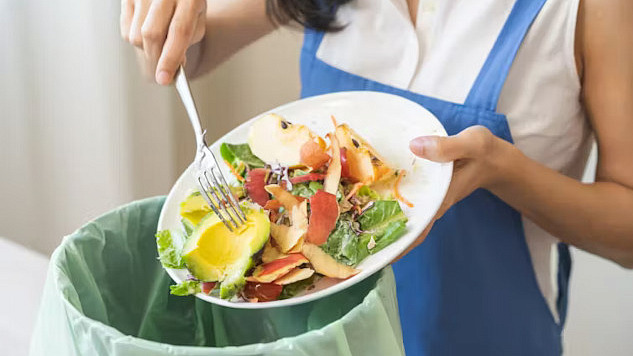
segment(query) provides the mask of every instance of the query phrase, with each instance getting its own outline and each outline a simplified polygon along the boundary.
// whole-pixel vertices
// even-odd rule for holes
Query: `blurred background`
[[[0,298],[0,310],[19,314],[18,328],[6,313],[0,312],[0,354],[12,355],[17,350],[8,344],[27,345],[45,271],[46,259],[64,237],[86,222],[111,209],[136,199],[167,194],[172,184],[193,158],[194,146],[191,129],[173,88],[162,88],[141,77],[132,48],[119,38],[119,1],[43,0],[0,0],[0,258],[22,261],[16,254],[23,254],[42,267],[18,266],[27,279],[19,278],[0,263],[0,286],[19,279],[22,286]],[[213,141],[237,125],[261,112],[299,97],[298,58],[302,35],[298,31],[280,30],[254,44],[208,75],[194,82],[192,89],[209,134],[208,141]],[[612,263],[574,249],[574,263],[571,285],[570,307],[565,336],[565,355],[633,355],[633,342],[628,334],[633,328],[633,275]],[[593,178],[595,157],[587,168],[586,181]],[[27,303],[22,307],[10,304],[16,302]]]

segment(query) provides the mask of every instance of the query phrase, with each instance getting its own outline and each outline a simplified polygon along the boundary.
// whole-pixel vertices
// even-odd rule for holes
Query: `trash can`
[[[257,310],[234,309],[211,304],[194,297],[177,297],[169,294],[169,285],[174,284],[158,262],[154,235],[164,196],[135,202],[108,213],[89,223],[65,239],[52,255],[37,322],[31,344],[31,355],[109,355],[113,356],[134,355],[150,356],[157,355],[257,356],[404,355],[393,273],[389,267],[348,289],[315,301],[295,306]]]

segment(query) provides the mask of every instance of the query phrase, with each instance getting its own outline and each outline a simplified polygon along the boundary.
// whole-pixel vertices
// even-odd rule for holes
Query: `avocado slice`
[[[199,192],[195,192],[188,196],[180,205],[180,214],[182,218],[189,222],[193,225],[197,225],[203,218],[211,212],[210,208],[202,196]]]
[[[269,237],[270,231],[270,222],[266,213],[260,209],[244,208],[247,219],[245,224],[231,232],[215,214],[209,214],[201,220],[183,248],[182,257],[190,272],[198,279],[205,282],[220,282],[220,298],[229,299],[242,288],[245,282],[244,274],[250,269],[252,262],[252,256],[263,248]]]

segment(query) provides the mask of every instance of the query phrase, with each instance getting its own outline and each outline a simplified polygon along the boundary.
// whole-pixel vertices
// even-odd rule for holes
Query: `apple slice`
[[[275,260],[278,259],[287,257],[288,255],[283,253],[275,246],[271,243],[271,240],[269,240],[264,247],[262,255],[262,261],[263,263],[267,263]]]
[[[310,199],[310,204],[311,210],[307,234],[307,241],[316,245],[321,245],[327,242],[328,237],[332,230],[336,227],[336,223],[339,216],[339,206],[335,195],[321,190],[318,190]]]
[[[309,268],[295,268],[285,275],[275,280],[273,283],[281,285],[285,285],[300,281],[306,279],[310,277],[314,274],[314,270]]]
[[[307,205],[307,201],[304,201],[292,208],[290,217],[291,225],[289,226],[271,223],[270,233],[282,252],[288,252],[295,247],[306,234],[308,230]]]
[[[324,165],[330,160],[330,156],[326,153],[323,147],[314,141],[307,141],[302,145],[300,152],[300,162],[314,170],[318,169]]]
[[[283,286],[278,284],[272,283],[267,283],[247,282],[243,290],[243,296],[252,302],[265,302],[277,300],[283,289]]]
[[[324,182],[324,190],[329,193],[336,195],[340,181],[341,175],[341,167],[340,150],[338,141],[335,135],[329,134],[327,135],[331,142],[332,156]]]
[[[252,276],[246,278],[246,280],[252,282],[269,283],[286,274],[296,267],[300,265],[308,262],[305,256],[300,253],[289,254],[286,258],[277,259],[259,266],[255,269]]]
[[[251,125],[248,138],[248,144],[253,154],[268,164],[272,164],[276,163],[288,167],[297,166],[301,164],[301,148],[307,142],[318,140],[317,136],[310,129],[303,125],[296,124],[292,124],[275,114],[269,114],[260,118]]]
[[[291,211],[294,206],[300,204],[301,200],[300,200],[289,192],[280,186],[276,184],[266,185],[265,189],[268,193],[272,194],[275,199],[277,199],[286,210]]]
[[[315,271],[325,276],[333,278],[346,279],[359,273],[360,271],[351,267],[342,264],[338,262],[332,257],[326,253],[319,247],[310,243],[304,243],[302,252],[312,265]]]
[[[316,181],[323,180],[326,178],[326,174],[316,173],[310,173],[303,175],[294,177],[289,180],[293,184],[301,183],[311,181]]]
[[[256,203],[263,207],[266,205],[270,198],[268,193],[265,189],[266,183],[266,177],[268,173],[268,170],[263,168],[257,168],[249,171],[246,178],[245,188],[248,196]]]
[[[302,250],[303,245],[305,242],[305,236],[303,237],[301,237],[297,242],[294,247],[293,247],[287,252],[290,253],[300,253]]]

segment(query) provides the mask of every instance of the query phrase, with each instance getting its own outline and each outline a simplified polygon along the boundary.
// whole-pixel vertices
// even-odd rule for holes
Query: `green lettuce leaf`
[[[164,230],[157,232],[156,237],[157,247],[160,261],[163,266],[169,268],[175,268],[177,269],[186,267],[181,257],[180,249],[174,240],[170,231],[168,230]]]
[[[235,168],[237,168],[241,162],[242,162],[250,168],[262,168],[266,165],[262,160],[253,154],[248,144],[235,144],[223,143],[221,146],[220,151],[222,158],[230,164]]]
[[[359,256],[359,252],[361,249],[359,246],[359,237],[352,228],[353,220],[352,222],[350,214],[342,214],[337,222],[335,229],[330,234],[326,243],[321,246],[324,251],[341,263],[349,265],[354,265],[360,262]]]
[[[192,295],[201,292],[200,282],[195,280],[186,280],[179,284],[170,286],[170,294],[178,296],[183,296]]]
[[[370,255],[376,253],[395,241],[405,233],[407,219],[397,201],[388,201],[380,200],[374,202],[374,205],[358,218],[357,222],[353,221],[349,213],[341,214],[335,228],[328,238],[327,242],[321,246],[324,251],[341,263],[354,266]],[[358,234],[354,232],[360,229],[364,232]],[[373,238],[373,247],[369,248]]]
[[[299,196],[306,198],[309,198],[317,192],[318,190],[323,189],[323,184],[319,182],[315,181],[293,184],[293,188],[290,192],[294,195]]]
[[[374,202],[373,206],[368,209],[359,217],[358,221],[359,221],[361,230],[368,232],[374,233],[377,235],[381,235],[387,228],[390,223],[401,221],[406,223],[407,219],[398,202],[394,200],[380,200]]]

